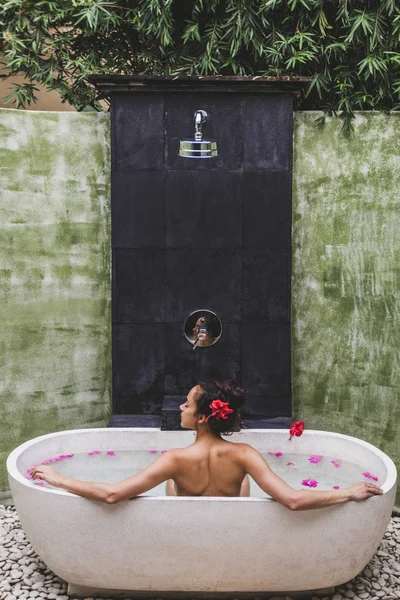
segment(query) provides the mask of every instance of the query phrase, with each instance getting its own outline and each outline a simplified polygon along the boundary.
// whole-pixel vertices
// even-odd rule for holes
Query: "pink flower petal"
[[[378,481],[378,477],[374,475],[369,472],[365,472],[361,474],[368,479],[371,479],[375,481]]]
[[[316,480],[309,478],[310,479],[306,479],[301,482],[302,485],[305,486],[314,488],[317,487],[318,483]]]
[[[114,456],[117,454],[113,451],[107,451],[106,454],[110,456]]]
[[[160,451],[163,453],[161,454],[163,454],[167,452],[168,450],[165,449],[165,450]]]
[[[340,487],[336,485],[331,488],[333,489],[340,489]]]
[[[288,462],[286,466],[294,466],[294,463],[292,462]]]
[[[155,449],[152,449],[148,451],[153,454],[158,452],[159,451]]]
[[[275,453],[270,451],[269,450],[268,455],[274,455]]]
[[[275,455],[277,457],[279,457],[283,455],[283,453],[281,452],[276,452]]]
[[[320,462],[322,460],[323,456],[321,455],[311,455],[308,459],[310,463],[316,464]]]

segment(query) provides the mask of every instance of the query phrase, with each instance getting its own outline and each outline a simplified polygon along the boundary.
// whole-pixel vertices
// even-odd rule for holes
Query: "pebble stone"
[[[0,504],[0,600],[78,600],[67,595],[67,584],[47,568],[34,551],[21,528],[18,516],[14,506],[6,507]],[[318,598],[313,596],[310,600],[400,600],[400,515],[392,517],[379,549],[369,563],[358,576],[336,588],[334,595]],[[291,596],[280,595],[270,595],[270,600],[294,600]],[[86,598],[83,600],[114,600],[112,599]],[[149,600],[162,600],[157,597]],[[253,600],[262,600],[256,596]]]

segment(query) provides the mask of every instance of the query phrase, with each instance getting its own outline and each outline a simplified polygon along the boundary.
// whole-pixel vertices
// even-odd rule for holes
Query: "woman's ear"
[[[202,414],[197,418],[197,423],[200,424],[201,424],[205,423],[207,419],[206,415]]]

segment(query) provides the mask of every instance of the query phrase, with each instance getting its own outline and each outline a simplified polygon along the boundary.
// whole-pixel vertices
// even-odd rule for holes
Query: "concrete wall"
[[[296,113],[295,118],[294,146],[293,233],[292,367],[294,415],[304,420],[308,428],[332,430],[359,437],[376,445],[391,456],[400,468],[400,437],[398,431],[400,420],[400,193],[400,115],[385,115],[377,113],[361,113],[357,115],[354,134],[349,140],[340,133],[340,119],[328,119],[323,130],[314,125],[315,113]]]
[[[109,194],[109,114],[49,113],[29,112],[3,109],[0,114],[0,323],[0,498],[8,495],[5,467],[5,459],[12,448],[30,438],[50,431],[105,425],[110,413],[111,355],[110,332],[110,217]]]
[[[8,496],[4,462],[9,450],[27,439],[50,431],[106,424],[111,405],[109,245],[110,241],[109,202],[109,114],[46,113],[0,110],[0,292],[1,296],[0,375],[0,494]],[[294,417],[304,419],[307,427],[339,431],[370,441],[389,454],[400,465],[400,440],[396,428],[400,420],[400,406],[397,395],[400,383],[399,343],[400,185],[400,116],[362,113],[357,116],[354,136],[349,140],[340,133],[341,121],[329,118],[323,130],[314,125],[315,113],[295,113],[294,147],[292,356]]]

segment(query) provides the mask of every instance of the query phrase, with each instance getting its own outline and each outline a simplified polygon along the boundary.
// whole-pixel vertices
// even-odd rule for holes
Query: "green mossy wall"
[[[304,421],[308,428],[336,431],[369,441],[384,451],[400,466],[400,438],[398,431],[400,420],[400,154],[400,115],[387,115],[369,112],[356,115],[354,135],[347,139],[340,132],[341,120],[330,118],[322,129],[314,124],[317,113],[296,113],[294,123],[293,252],[292,309],[293,414]]]
[[[9,496],[5,465],[6,456],[17,445],[33,437],[53,431],[75,428],[105,426],[110,413],[111,374],[110,279],[110,213],[109,116],[104,114],[27,112],[1,109],[0,114],[0,320],[0,499]]]
[[[0,110],[0,289],[1,300],[0,372],[0,498],[9,496],[4,459],[15,446],[32,437],[57,430],[106,425],[111,409],[109,114],[45,113]],[[389,454],[400,467],[400,440],[396,428],[400,420],[398,393],[400,382],[399,339],[400,229],[400,116],[365,113],[357,115],[354,135],[348,139],[340,133],[341,121],[328,118],[324,129],[314,124],[317,113],[294,113],[294,131],[292,342],[294,417],[304,419],[307,427],[341,432],[368,440]]]

